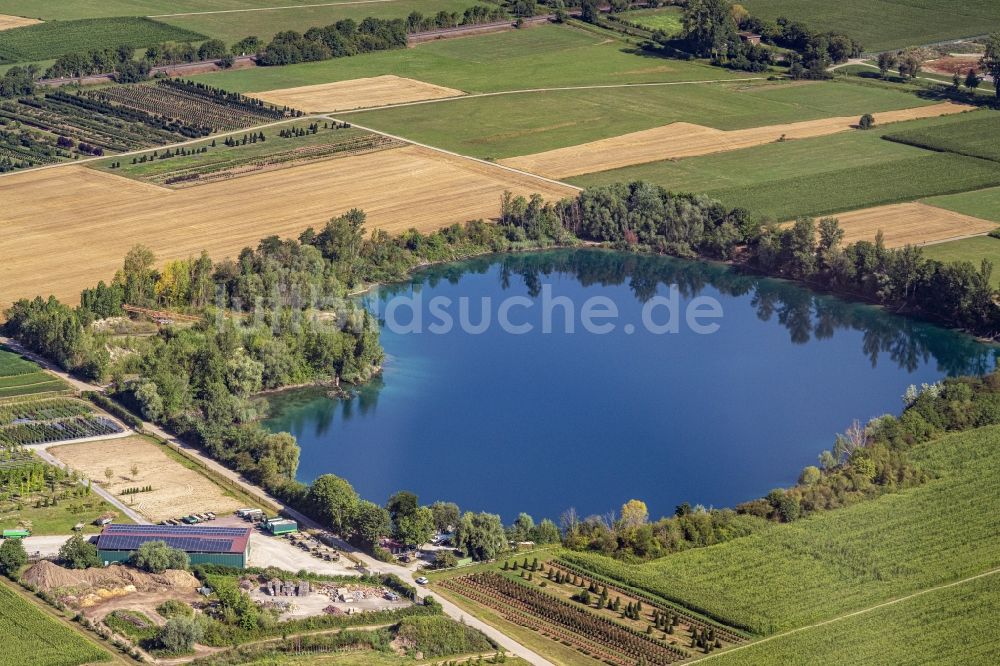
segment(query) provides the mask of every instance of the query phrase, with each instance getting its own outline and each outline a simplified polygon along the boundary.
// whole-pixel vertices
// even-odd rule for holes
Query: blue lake
[[[315,388],[273,396],[267,428],[293,432],[302,448],[299,478],[305,482],[327,472],[347,478],[363,497],[382,503],[399,488],[416,492],[424,504],[438,499],[458,502],[462,509],[491,511],[510,521],[521,511],[555,519],[570,506],[583,515],[609,512],[633,497],[646,501],[653,516],[669,514],[683,501],[719,507],[735,505],[792,482],[852,421],[900,411],[906,387],[958,374],[983,373],[995,367],[995,349],[961,334],[718,265],[597,250],[570,250],[483,258],[421,270],[409,282],[382,288],[366,297],[366,304],[382,316],[415,329],[411,304],[419,297],[421,333],[382,328],[382,342],[388,355],[382,377],[340,401]],[[585,333],[580,311],[592,297],[607,297],[618,309],[611,333]],[[722,316],[694,322],[719,327],[713,334],[696,333],[683,319],[684,309],[701,296],[716,300]],[[643,325],[644,308],[657,325],[667,321],[671,285],[677,285],[681,324],[677,333],[655,333]],[[492,300],[492,324],[476,335],[459,326],[460,298],[468,296],[471,323],[480,323],[483,296]],[[573,333],[566,332],[565,308],[551,307],[553,330],[544,333],[543,305],[564,296],[576,307]],[[535,329],[523,334],[506,333],[497,321],[502,304],[512,297],[508,320]],[[457,324],[446,334],[429,332],[443,310]],[[435,296],[452,299],[451,307],[431,304]]]

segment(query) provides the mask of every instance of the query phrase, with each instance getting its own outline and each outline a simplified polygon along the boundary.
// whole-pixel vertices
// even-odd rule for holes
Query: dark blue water
[[[480,297],[492,297],[494,324],[483,333],[394,333],[383,326],[382,341],[388,355],[382,379],[359,389],[351,400],[332,400],[316,389],[275,396],[268,428],[293,432],[302,448],[299,478],[306,482],[325,472],[348,478],[362,496],[380,503],[399,488],[417,492],[421,501],[454,500],[464,509],[498,512],[509,522],[520,511],[554,519],[571,506],[582,515],[608,512],[633,497],[645,500],[654,516],[670,513],[681,501],[727,507],[793,482],[852,420],[899,412],[907,385],[938,380],[947,375],[985,372],[995,367],[994,349],[962,335],[806,290],[783,282],[748,276],[718,265],[592,250],[494,257],[424,270],[406,284],[380,289],[367,304],[384,315],[390,298],[421,294],[423,329],[434,321],[429,301],[435,296],[472,297],[471,322],[479,322]],[[672,284],[678,284],[682,308],[696,297],[714,297],[723,308],[717,333],[696,334],[682,323],[677,334],[654,334],[642,328],[642,309],[654,298],[668,295]],[[555,333],[541,332],[542,292],[547,289],[580,305],[593,295],[611,298],[620,312],[613,332],[601,335],[582,332],[578,315],[575,334],[563,332],[562,310],[554,310]],[[534,322],[535,331],[513,336],[495,324],[498,304],[511,295],[528,298],[534,307],[510,310],[514,323]],[[410,323],[406,309],[398,311],[400,323]],[[659,310],[654,318],[662,324],[667,311]],[[457,303],[448,310],[458,320]]]

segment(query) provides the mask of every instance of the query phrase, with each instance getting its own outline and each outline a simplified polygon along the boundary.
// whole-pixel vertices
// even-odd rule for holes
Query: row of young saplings
[[[0,427],[0,446],[23,446],[114,434],[121,432],[120,426],[108,418],[99,416],[77,416],[62,420],[24,423]]]
[[[608,581],[589,573],[570,563],[560,560],[555,560],[549,564],[567,575],[578,575],[581,586],[586,581],[595,581],[605,586],[609,590],[632,598],[662,612],[669,612],[680,618],[682,623],[688,625],[693,632],[696,628],[702,631],[713,630],[714,634],[725,642],[737,644],[746,641],[747,637],[736,632],[726,627],[720,626],[685,612],[679,608],[668,606],[663,602],[642,594],[634,590],[630,590],[616,584],[612,581]]]
[[[506,615],[510,620],[550,635],[554,635],[561,641],[611,664],[630,666],[638,662],[648,664],[668,664],[690,657],[688,652],[630,627],[621,624],[495,572],[485,572],[448,580],[441,584]]]

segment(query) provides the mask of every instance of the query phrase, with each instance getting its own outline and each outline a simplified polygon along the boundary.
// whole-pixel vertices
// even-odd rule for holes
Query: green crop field
[[[699,63],[674,60],[637,52],[628,43],[567,26],[545,25],[525,29],[419,44],[412,48],[377,52],[346,58],[280,67],[263,67],[205,74],[193,78],[234,91],[247,92],[317,84],[388,74],[408,77],[473,93],[546,87],[724,79],[737,79],[746,76]]]
[[[206,39],[204,35],[149,19],[133,17],[86,19],[67,21],[56,21],[0,31],[0,63],[39,61],[54,58],[66,53],[83,51],[126,43],[139,48],[166,41],[198,41]]]
[[[974,191],[970,191],[958,194],[930,198],[925,202],[930,204],[972,216],[993,221],[1000,223],[1000,188],[990,188]]]
[[[414,11],[431,16],[441,11],[462,13],[466,9],[480,3],[475,0],[394,0],[390,2],[364,2],[357,4],[325,5],[325,3],[305,2],[301,4],[319,4],[324,6],[307,6],[261,11],[207,14],[194,13],[185,15],[167,16],[157,19],[171,25],[201,33],[231,43],[252,34],[267,41],[277,32],[287,30],[303,32],[314,26],[324,26],[349,18],[359,22],[365,18],[372,17],[384,19],[405,18]],[[181,10],[167,10],[171,13],[177,13]]]
[[[849,116],[923,105],[927,101],[889,89],[836,82],[810,84],[758,83],[743,82],[706,85],[685,85],[537,92],[453,100],[428,106],[415,106],[342,114],[343,118],[355,123],[480,158],[505,158],[574,145],[681,121],[711,126],[720,129],[736,129],[835,116]]]
[[[743,4],[751,14],[773,20],[782,16],[806,23],[814,31],[834,30],[845,33],[860,41],[866,51],[872,52],[984,34],[995,28],[1000,21],[1000,4],[992,0],[843,0],[839,2],[822,2],[818,0],[745,0]]]
[[[824,663],[854,663],[895,665],[902,664],[960,663],[967,666],[993,664],[996,656],[996,637],[1000,635],[1000,573],[924,594],[871,612],[750,646],[733,652],[719,654],[714,663],[726,666],[769,664],[801,664],[813,662],[820,654]]]
[[[68,390],[69,386],[59,378],[43,371],[39,366],[0,345],[0,399],[48,392]]]
[[[593,553],[565,556],[578,565],[760,634],[770,634],[820,621],[940,584],[971,576],[1000,566],[1000,491],[1000,427],[990,427],[944,437],[916,448],[913,453],[914,460],[939,476],[919,487],[786,525],[775,525],[757,534],[714,546],[686,551],[641,565],[627,565]]]
[[[624,20],[641,26],[650,30],[661,30],[671,35],[680,33],[682,29],[682,10],[678,7],[664,7],[655,9],[645,9],[629,11],[619,15]]]
[[[704,192],[731,206],[744,207],[756,214],[778,220],[787,220],[802,215],[818,216],[873,206],[916,200],[922,197],[961,192],[1000,185],[1000,166],[991,161],[945,153],[933,153],[887,163],[836,170],[818,174],[780,179],[757,185],[723,188]]]
[[[303,0],[75,0],[63,2],[40,2],[36,0],[0,0],[0,13],[50,20],[64,20],[99,17],[144,16],[171,13],[239,10],[252,8],[273,7],[307,4],[319,4],[321,0],[307,2]]]
[[[568,182],[584,187],[639,180],[653,182],[675,192],[702,192],[724,188],[757,185],[776,180],[820,174],[833,171],[879,165],[926,155],[922,149],[882,140],[875,132],[850,131],[823,137],[772,143],[756,147],[676,160],[659,161],[573,177]]]
[[[660,161],[574,177],[569,182],[584,187],[638,180],[653,182],[673,191],[707,193],[735,205],[744,205],[757,213],[789,220],[798,215],[827,213],[898,201],[917,199],[945,191],[963,191],[994,182],[999,172],[987,161],[933,152],[902,143],[884,140],[878,131],[853,131],[816,138],[778,142],[756,147],[677,160]],[[992,121],[992,112],[983,112],[925,119],[886,126],[903,130],[900,134],[944,132],[971,122]],[[1000,211],[995,211],[994,219],[1000,218]],[[971,215],[978,213],[961,210]]]
[[[989,260],[994,267],[990,280],[995,288],[1000,288],[1000,239],[987,236],[982,236],[926,246],[923,249],[923,256],[946,263],[961,261],[967,261],[978,267],[983,259]]]
[[[66,625],[51,617],[10,589],[7,584],[0,584],[0,663],[22,666],[74,666],[87,663],[110,661],[110,655]]]
[[[985,115],[979,114],[962,122],[922,129],[897,132],[891,132],[886,135],[887,139],[932,150],[962,154],[1000,162],[1000,113],[987,112]]]

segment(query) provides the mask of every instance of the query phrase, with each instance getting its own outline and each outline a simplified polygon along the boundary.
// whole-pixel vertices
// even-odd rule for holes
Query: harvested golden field
[[[497,217],[503,191],[526,195],[537,192],[552,201],[575,193],[577,189],[413,145],[374,153],[315,162],[278,171],[266,172],[179,190],[170,190],[77,165],[29,171],[0,177],[0,247],[0,304],[4,306],[21,297],[52,294],[76,304],[81,289],[112,278],[129,248],[140,242],[150,247],[161,261],[198,255],[204,248],[216,259],[232,256],[270,234],[296,238],[307,226],[320,226],[333,217],[357,206],[368,213],[368,227],[399,233],[412,227],[425,232],[473,219]]]
[[[41,23],[42,21],[36,19],[4,14],[0,14],[0,31]]]
[[[391,75],[376,76],[331,83],[280,89],[254,93],[253,96],[276,105],[284,105],[307,112],[331,112],[383,106],[402,103],[465,95],[463,91],[423,82],[418,80]]]
[[[845,233],[844,244],[848,244],[861,240],[874,241],[877,232],[882,230],[887,248],[936,243],[967,237],[986,234],[998,227],[996,223],[921,203],[915,202],[874,207],[835,215]]]
[[[777,141],[783,136],[788,140],[817,137],[851,130],[858,121],[858,116],[830,118],[727,131],[681,122],[569,147],[501,160],[503,164],[551,178],[562,178],[662,160],[682,158],[752,147]],[[965,112],[976,108],[971,106],[947,102],[927,106],[884,112],[874,115],[877,125]]]
[[[161,446],[144,437],[131,437],[64,445],[50,448],[49,452],[63,462],[91,479],[116,496],[124,489],[151,485],[154,490],[123,497],[124,503],[154,522],[170,518],[176,518],[192,513],[214,512],[219,514],[232,512],[242,507],[238,500],[225,494],[223,490],[205,476],[181,464],[162,450]],[[110,468],[114,476],[109,484],[105,472]],[[133,477],[131,469],[134,464],[138,469],[138,474]]]

